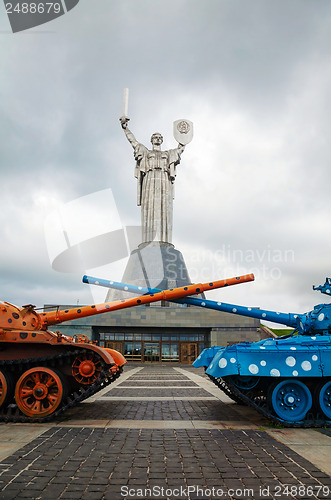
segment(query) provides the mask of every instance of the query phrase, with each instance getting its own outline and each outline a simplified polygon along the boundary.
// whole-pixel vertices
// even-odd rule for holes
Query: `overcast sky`
[[[209,298],[284,311],[303,312],[324,301],[323,296],[312,291],[312,284],[320,285],[331,272],[330,260],[331,240],[330,219],[331,107],[331,0],[81,0],[72,11],[45,25],[16,34],[11,33],[4,6],[0,3],[0,50],[1,72],[0,89],[1,185],[0,216],[1,239],[0,280],[1,299],[18,304],[87,303],[93,300],[89,287],[81,283],[81,273],[61,273],[52,269],[46,239],[57,232],[50,223],[45,239],[44,223],[58,206],[105,189],[112,191],[122,225],[140,224],[140,211],[136,204],[136,184],[132,148],[126,140],[118,120],[121,115],[123,88],[130,88],[129,105],[130,127],[139,141],[147,145],[154,131],[164,133],[164,148],[176,147],[172,129],[174,120],[185,117],[194,123],[194,139],[186,148],[177,171],[173,242],[184,255],[192,280],[198,282],[254,271],[256,282],[211,293]],[[124,263],[120,260],[109,276],[100,268],[99,277],[120,280]],[[90,217],[85,226],[89,236],[93,223]]]

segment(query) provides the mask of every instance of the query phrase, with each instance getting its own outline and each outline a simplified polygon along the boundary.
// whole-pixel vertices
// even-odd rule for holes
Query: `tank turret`
[[[49,326],[76,319],[162,300],[172,300],[192,294],[199,294],[206,290],[224,286],[224,280],[210,283],[190,285],[172,290],[167,290],[118,301],[69,309],[39,312],[31,304],[19,307],[7,302],[0,302],[0,421],[34,421],[41,422],[58,415],[99,391],[118,377],[126,361],[122,354],[114,350],[97,346],[84,335],[77,335],[73,338],[48,330]]]
[[[226,347],[216,346],[204,350],[192,364],[196,367],[204,367],[208,376],[219,388],[235,401],[250,405],[270,420],[288,426],[301,426],[310,427],[331,426],[331,304],[317,304],[312,311],[304,313],[284,313],[195,298],[188,297],[178,300],[178,302],[268,321],[288,326],[294,329],[293,334],[252,343],[247,342]],[[138,287],[88,277],[84,277],[84,281],[137,293]],[[326,277],[326,284],[313,288],[329,295],[331,279]],[[147,293],[156,292],[156,289],[144,289],[139,287],[140,292]]]

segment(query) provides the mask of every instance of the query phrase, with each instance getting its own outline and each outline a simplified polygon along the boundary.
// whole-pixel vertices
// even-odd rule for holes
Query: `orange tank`
[[[102,348],[94,344],[84,335],[79,335],[74,338],[63,335],[59,332],[48,331],[48,327],[62,322],[162,300],[170,300],[201,293],[207,290],[228,285],[226,279],[212,283],[192,285],[129,299],[77,308],[38,313],[32,305],[18,307],[6,302],[0,302],[0,421],[26,422],[24,421],[43,422],[62,413],[105,387],[119,376],[126,361],[122,354],[114,350]]]

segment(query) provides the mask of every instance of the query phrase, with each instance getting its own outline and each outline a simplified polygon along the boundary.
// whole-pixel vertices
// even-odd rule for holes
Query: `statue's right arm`
[[[134,149],[138,144],[138,142],[133,134],[129,129],[128,127],[128,123],[129,119],[125,117],[121,117],[123,118],[120,118],[121,125],[128,140]]]

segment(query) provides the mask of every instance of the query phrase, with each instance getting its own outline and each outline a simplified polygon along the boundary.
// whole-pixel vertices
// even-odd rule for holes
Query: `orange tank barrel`
[[[112,302],[78,308],[62,310],[58,310],[39,314],[42,325],[40,329],[45,329],[50,325],[103,313],[150,303],[162,300],[171,300],[202,293],[206,291],[223,287],[235,284],[254,280],[254,274],[250,274],[234,278],[219,280],[202,284],[202,283],[190,285],[178,288],[166,290],[153,294],[144,295],[130,299],[124,299]]]

